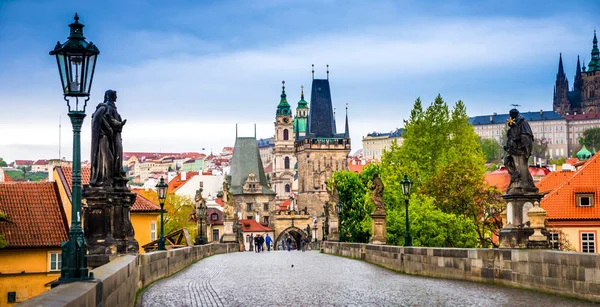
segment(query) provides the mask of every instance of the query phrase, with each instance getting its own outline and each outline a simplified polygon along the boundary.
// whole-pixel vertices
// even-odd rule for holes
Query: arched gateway
[[[283,241],[283,245],[285,248],[285,238],[286,240],[288,234],[290,234],[292,238],[294,243],[293,242],[294,247],[291,249],[297,249],[301,247],[300,242],[302,238],[308,238],[308,234],[303,230],[297,227],[293,226],[287,228],[280,232],[275,241],[275,243],[274,247],[277,251],[279,249],[279,245],[281,241]]]

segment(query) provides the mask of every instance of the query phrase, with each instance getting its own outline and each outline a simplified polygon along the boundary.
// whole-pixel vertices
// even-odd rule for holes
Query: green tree
[[[566,163],[566,158],[564,157],[560,157],[562,158],[559,158],[555,160],[551,160],[550,163],[551,164],[558,165],[562,165]]]
[[[164,229],[165,235],[182,228],[187,228],[189,231],[193,239],[197,232],[197,223],[190,221],[190,218],[195,209],[195,203],[188,197],[182,196],[170,193],[167,196],[164,207],[166,211],[164,214],[165,225]],[[160,217],[159,219],[159,226],[160,224]]]
[[[369,219],[369,208],[365,204],[366,187],[359,174],[349,171],[341,171],[334,173],[333,177],[339,193],[339,200],[343,207],[339,222],[339,231],[343,241],[354,242],[360,242],[367,243],[370,237],[370,229],[364,229],[365,219]],[[328,182],[330,188],[334,182]]]
[[[501,159],[503,154],[503,150],[499,143],[494,139],[486,139],[478,138],[478,143],[480,144],[482,152],[484,153],[485,158],[488,163],[502,160]]]
[[[8,243],[4,238],[4,235],[2,234],[0,234],[0,249],[5,247],[9,244]],[[0,222],[6,222],[6,215],[4,212],[0,211]]]
[[[410,200],[409,211],[409,218],[410,228],[413,246],[432,247],[453,247],[470,248],[477,246],[477,236],[474,224],[466,217],[442,212],[435,207],[433,198],[423,195],[413,194]],[[388,211],[387,220],[387,243],[393,245],[404,245],[405,233],[405,221],[406,213],[404,207],[400,210],[396,210]]]
[[[547,155],[548,144],[548,140],[544,138],[540,138],[542,139],[535,139],[534,142],[532,152],[532,157],[533,157],[539,160],[540,159],[546,159]]]
[[[584,131],[580,141],[581,144],[586,146],[591,152],[592,148],[599,150],[600,148],[600,128],[591,128]]]
[[[0,158],[0,167],[7,167],[8,165],[1,156]]]

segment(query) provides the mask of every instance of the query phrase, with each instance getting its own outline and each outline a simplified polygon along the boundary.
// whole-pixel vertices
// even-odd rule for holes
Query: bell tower
[[[294,142],[295,138],[294,131],[294,121],[289,103],[287,102],[285,90],[285,81],[282,81],[282,92],[279,105],[277,107],[275,126],[273,170],[272,187],[276,194],[276,203],[279,203],[289,198],[292,191],[292,187],[294,178],[294,167],[296,163],[296,159],[294,153]]]

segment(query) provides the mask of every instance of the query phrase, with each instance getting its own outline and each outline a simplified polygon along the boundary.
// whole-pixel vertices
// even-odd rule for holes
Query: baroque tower
[[[347,159],[350,149],[350,140],[347,121],[346,117],[346,132],[337,134],[330,89],[330,84],[328,79],[329,71],[327,71],[327,79],[314,79],[314,68],[310,103],[305,134],[301,132],[301,116],[297,116],[298,122],[297,128],[298,132],[295,144],[295,151],[298,162],[298,205],[300,209],[307,207],[310,214],[319,214],[325,211],[323,207],[329,198],[326,186],[334,171],[348,170]]]
[[[583,82],[581,99],[582,111],[589,113],[596,113],[600,111],[600,51],[598,47],[598,41],[596,36],[596,32],[594,29],[593,46],[591,53],[591,59],[588,65],[587,71],[584,70],[583,75]]]
[[[276,203],[279,203],[289,198],[291,193],[295,174],[294,167],[296,163],[296,158],[294,154],[294,121],[292,117],[292,112],[289,103],[287,102],[285,90],[285,81],[283,81],[281,98],[277,108],[275,125],[273,171],[272,186],[277,195]]]

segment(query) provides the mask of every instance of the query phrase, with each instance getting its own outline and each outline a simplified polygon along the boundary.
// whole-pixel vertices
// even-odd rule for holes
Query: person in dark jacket
[[[264,237],[262,236],[263,235],[259,236],[259,247],[258,252],[260,252],[264,251],[264,249],[263,245],[265,241]]]
[[[259,234],[255,235],[254,240],[254,244],[255,252],[259,253],[259,244],[260,240],[259,239],[259,235],[257,235]]]

